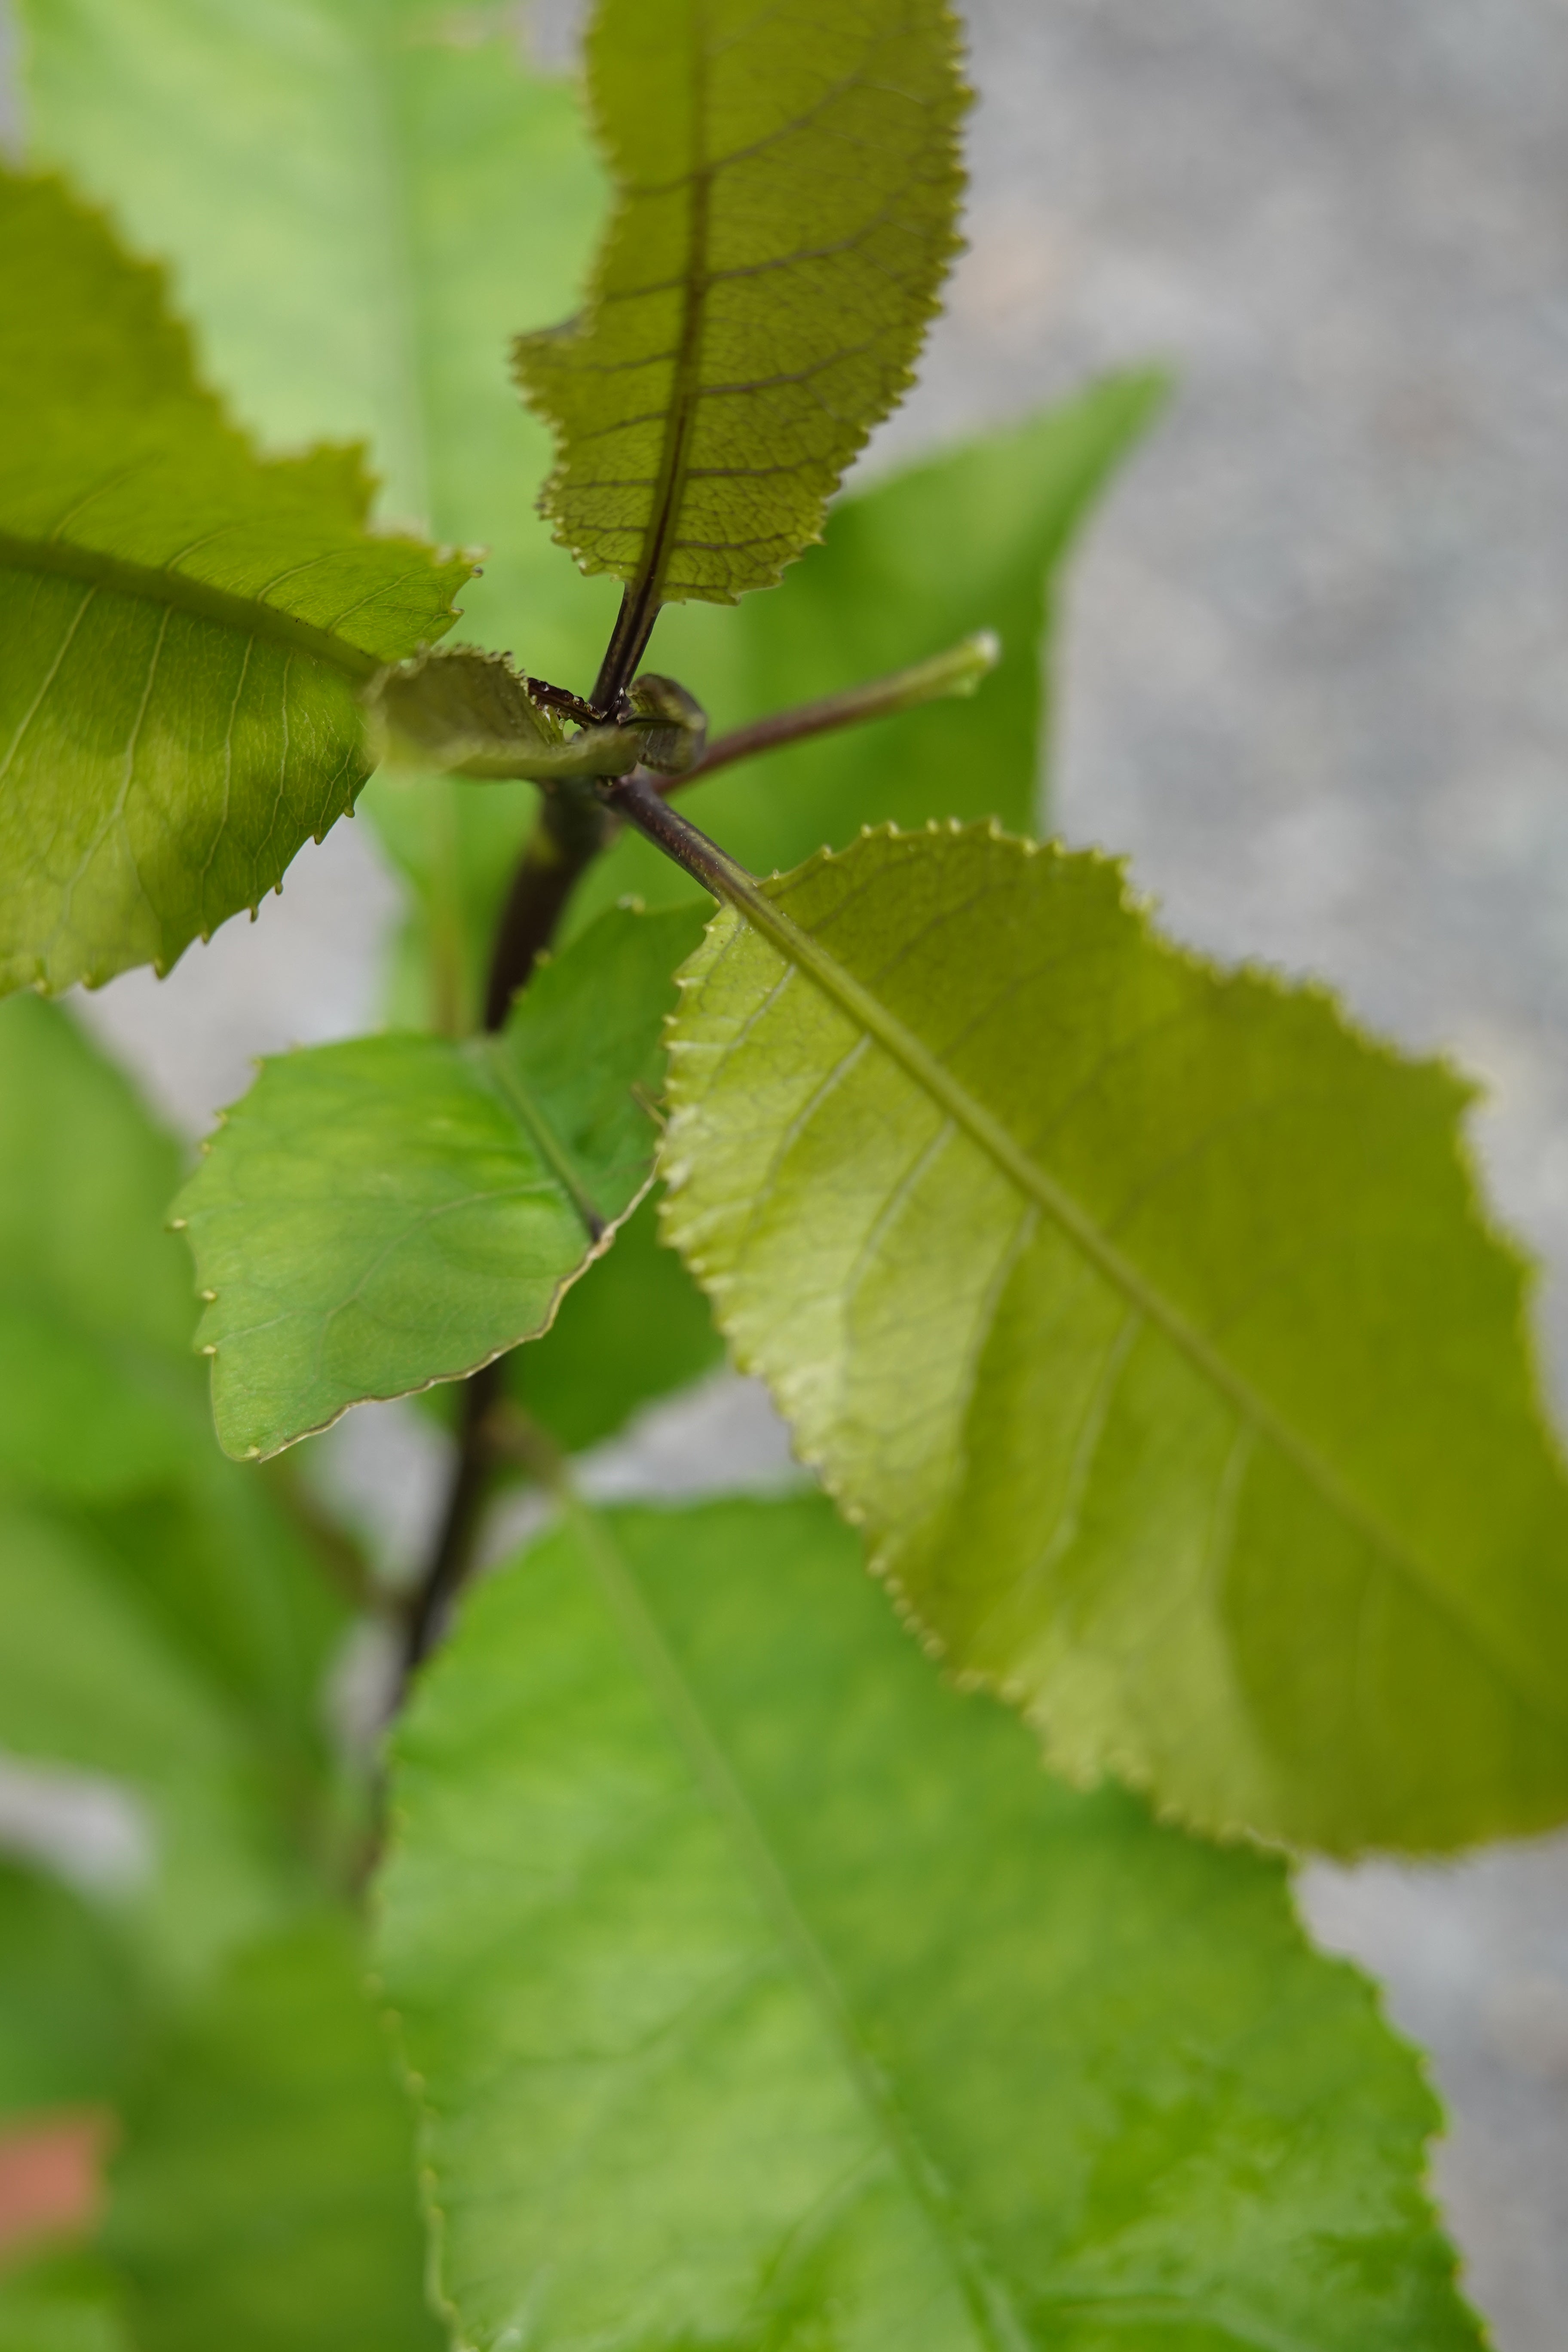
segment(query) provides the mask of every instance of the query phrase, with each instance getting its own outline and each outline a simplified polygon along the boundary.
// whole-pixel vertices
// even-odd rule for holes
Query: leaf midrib
[[[1005,2282],[979,2260],[958,2217],[950,2210],[939,2173],[884,2088],[877,2065],[866,2050],[826,1956],[805,1920],[746,1793],[645,1599],[637,1578],[603,1520],[568,1488],[561,1500],[634,1660],[656,1695],[690,1769],[729,1832],[747,1879],[811,1996],[868,2118],[941,2246],[978,2336],[990,2352],[1030,2352],[1030,2339]]]
[[[66,541],[32,539],[0,531],[0,569],[72,580],[162,608],[179,611],[245,636],[262,638],[320,660],[357,682],[367,681],[381,667],[374,656],[334,635],[258,599],[236,595],[167,567],[141,563]]]
[[[1036,1161],[1007,1129],[873,992],[769,896],[767,887],[734,868],[724,877],[735,909],[893,1058],[921,1090],[963,1129],[1026,1198],[1034,1201],[1135,1309],[1143,1314],[1245,1419],[1282,1453],[1335,1513],[1359,1532],[1462,1638],[1481,1647],[1506,1685],[1543,1719],[1560,1729],[1562,1717],[1520,1674],[1515,1661],[1499,1654],[1487,1632],[1460,1611],[1423,1563],[1342,1480],[1316,1449],[1302,1440],[1095,1224],[1069,1192]]]

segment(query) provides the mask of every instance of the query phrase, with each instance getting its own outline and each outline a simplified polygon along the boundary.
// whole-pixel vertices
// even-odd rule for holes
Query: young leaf
[[[221,1444],[233,1456],[263,1456],[331,1422],[355,1401],[397,1395],[466,1373],[548,1327],[564,1289],[608,1243],[649,1181],[656,1131],[648,1108],[662,1082],[661,1026],[673,994],[670,974],[700,934],[701,916],[688,908],[654,915],[615,909],[533,979],[502,1034],[463,1043],[394,1035],[300,1053],[266,1063],[249,1096],[231,1111],[179,1203],[208,1305],[197,1339],[213,1360],[214,1408]]]
[[[391,2052],[364,1992],[357,1937],[348,1921],[326,1916],[236,1956],[205,2001],[174,2032],[128,2114],[126,2143],[117,2163],[104,2241],[129,2280],[128,2308],[142,2352],[438,2352],[444,2339],[423,2299],[424,2251],[415,2194],[411,2119],[394,2077]]]
[[[860,1576],[855,1542],[820,1499],[578,1519],[472,1594],[453,1643],[427,1673],[397,1738],[395,1849],[383,1887],[382,1963],[421,2103],[440,2296],[466,2346],[847,2346],[915,2352],[1181,2352],[1310,2346],[1321,2352],[1479,2352],[1420,2187],[1432,2100],[1358,1976],[1305,1947],[1278,1862],[1161,1830],[1121,1790],[1085,1797],[1044,1776],[1022,1727],[991,1702],[945,1686]]]
[[[806,0],[603,0],[588,37],[590,101],[616,179],[619,205],[595,268],[584,314],[561,330],[518,339],[515,366],[525,396],[556,430],[559,460],[542,503],[584,571],[613,572],[628,583],[626,641],[633,659],[659,602],[696,597],[725,603],[772,582],[819,531],[826,501],[851,457],[904,391],[953,250],[961,178],[955,131],[967,97],[958,75],[956,25],[942,0],[858,0],[832,11]]]
[[[1522,1328],[1524,1268],[1481,1219],[1458,1129],[1467,1091],[1444,1066],[1409,1063],[1349,1029],[1323,992],[1210,967],[1161,940],[1110,863],[974,830],[871,836],[767,887],[754,930],[724,914],[689,972],[673,1034],[667,1228],[712,1296],[742,1364],[765,1372],[803,1449],[868,1536],[873,1564],[956,1664],[1020,1699],[1071,1775],[1117,1769],[1186,1821],[1327,1847],[1436,1849],[1561,1821],[1568,1811],[1568,1496]]]
[[[0,614],[8,655],[0,688],[0,986],[94,984],[139,961],[165,971],[187,944],[276,885],[298,847],[349,809],[367,772],[356,691],[376,670],[447,628],[469,561],[366,531],[370,488],[354,451],[321,450],[300,459],[260,461],[194,378],[186,337],[164,310],[160,274],[121,254],[100,218],[78,207],[55,181],[0,175]]]

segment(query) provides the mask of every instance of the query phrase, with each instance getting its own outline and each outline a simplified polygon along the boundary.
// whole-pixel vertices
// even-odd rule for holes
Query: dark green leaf
[[[615,1247],[567,1292],[550,1331],[507,1360],[507,1391],[570,1453],[584,1449],[615,1434],[638,1406],[690,1383],[720,1364],[725,1351],[706,1301],[673,1249],[658,1243],[655,1201],[641,1203],[618,1234]]]
[[[1026,2352],[1479,2352],[1423,2194],[1424,2143],[1437,2118],[1415,2063],[1383,2026],[1367,1984],[1305,1947],[1276,1861],[1187,1841],[1118,1790],[1086,1797],[1047,1777],[1016,1719],[941,1682],[861,1574],[854,1538],[818,1498],[578,1520],[476,1591],[398,1737],[398,1845],[384,1887],[383,1962],[422,2101],[441,2292],[470,2347],[819,2347]]]
[[[117,2164],[105,2242],[129,2278],[128,2303],[139,2352],[436,2352],[445,2339],[423,2301],[424,2250],[416,2201],[412,2119],[395,2080],[385,2036],[364,1992],[357,1938],[347,1922],[326,1918],[236,1956],[207,1999],[180,2025],[128,2113],[126,2143]]]
[[[186,336],[166,312],[159,273],[123,256],[100,219],[73,205],[57,183],[0,175],[0,623],[8,648],[0,700],[5,820],[0,829],[0,985],[59,988],[148,961],[165,971],[188,943],[276,885],[299,845],[349,809],[367,772],[356,690],[376,669],[447,628],[469,562],[366,531],[369,488],[356,452],[322,450],[302,458],[261,462],[194,378]]]
[[[587,42],[591,105],[616,180],[619,204],[595,267],[584,313],[566,327],[519,339],[515,364],[526,397],[557,431],[558,461],[543,499],[559,538],[586,572],[610,571],[633,585],[633,603],[649,616],[659,602],[696,596],[723,603],[771,582],[819,532],[826,501],[848,462],[904,392],[953,251],[961,177],[955,132],[967,96],[958,77],[956,26],[942,0],[859,0],[832,12],[801,0],[601,0]]]
[[[725,914],[690,970],[672,1040],[668,1228],[711,1293],[742,1365],[765,1372],[802,1447],[868,1534],[875,1567],[959,1666],[991,1679],[1026,1706],[1056,1762],[1077,1777],[1117,1769],[1189,1822],[1328,1847],[1434,1849],[1560,1822],[1568,1811],[1568,1495],[1523,1329],[1525,1268],[1480,1213],[1458,1126],[1468,1090],[1445,1066],[1408,1062],[1351,1029],[1323,992],[1208,966],[1160,938],[1110,863],[974,830],[870,836],[769,887],[753,930]]]
[[[700,934],[701,916],[685,908],[650,916],[627,908],[614,910],[534,977],[501,1035],[461,1044],[397,1035],[304,1052],[267,1063],[252,1092],[229,1115],[180,1202],[208,1305],[199,1339],[214,1360],[214,1405],[221,1442],[233,1455],[264,1455],[332,1421],[354,1401],[396,1395],[465,1373],[548,1327],[565,1287],[606,1244],[649,1181],[656,1131],[649,1113],[662,1084],[661,1026],[673,999],[672,971]]]

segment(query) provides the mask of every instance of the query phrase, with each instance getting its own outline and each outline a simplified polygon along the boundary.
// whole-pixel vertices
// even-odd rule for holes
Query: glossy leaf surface
[[[856,1543],[820,1499],[578,1520],[472,1593],[453,1643],[428,1672],[398,1738],[396,1849],[383,1891],[382,1962],[421,2096],[441,2293],[468,2346],[764,2345],[1138,2352],[1455,2352],[1479,2345],[1419,2187],[1431,2098],[1354,1971],[1305,1947],[1278,1863],[1160,1830],[1125,1792],[1082,1796],[1043,1775],[1025,1728],[993,1702],[946,1687],[861,1575]]]
[[[587,37],[590,103],[616,181],[618,203],[581,317],[558,331],[520,338],[515,362],[524,395],[556,429],[559,461],[542,500],[559,538],[586,571],[609,571],[635,586],[645,609],[691,596],[723,602],[771,583],[819,531],[826,503],[851,457],[903,394],[953,250],[961,181],[955,128],[967,98],[957,75],[956,26],[942,0],[604,0]]]
[[[355,691],[379,663],[399,658],[448,626],[468,561],[366,531],[369,487],[355,452],[322,449],[300,459],[260,461],[195,378],[186,336],[165,310],[160,274],[124,257],[99,217],[78,207],[54,181],[0,176],[0,396],[7,426],[0,458],[0,616],[8,650],[0,698],[5,821],[0,833],[0,984],[59,988],[148,961],[165,971],[188,943],[275,886],[299,845],[350,808],[367,772]]]
[[[464,1044],[397,1034],[306,1051],[267,1063],[250,1094],[228,1116],[179,1203],[208,1305],[197,1336],[214,1360],[214,1406],[221,1442],[233,1455],[265,1455],[333,1420],[355,1401],[397,1395],[464,1373],[548,1327],[564,1288],[605,1245],[647,1184],[657,1134],[650,1111],[662,1085],[661,1024],[673,1000],[672,971],[700,933],[700,916],[681,908],[655,915],[616,909],[534,976],[501,1034]]]
[[[424,2248],[415,2194],[411,2123],[384,2034],[364,1990],[357,1937],[349,1921],[325,1917],[237,1955],[213,1990],[174,2031],[128,2114],[126,2144],[117,2162],[105,2242],[129,2279],[128,2308],[139,2352],[437,2352],[444,2339],[423,2300]]]
[[[713,1296],[742,1366],[765,1372],[803,1449],[867,1532],[874,1564],[959,1666],[992,1679],[1028,1707],[1057,1765],[1079,1776],[1115,1769],[1200,1827],[1252,1830],[1330,1849],[1439,1848],[1559,1821],[1568,1810],[1568,1496],[1523,1331],[1524,1267],[1482,1220],[1458,1127],[1467,1090],[1444,1066],[1411,1063],[1349,1029],[1323,992],[1207,966],[1160,939],[1110,864],[974,830],[870,836],[769,887],[786,928],[768,939],[723,916],[690,971],[672,1041],[668,1230]]]

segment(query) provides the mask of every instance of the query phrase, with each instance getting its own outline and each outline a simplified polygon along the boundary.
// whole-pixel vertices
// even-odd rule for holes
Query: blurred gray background
[[[1075,572],[1060,646],[1056,822],[1071,838],[1124,848],[1176,934],[1214,950],[1329,975],[1369,1019],[1420,1047],[1447,1046],[1489,1087],[1476,1129],[1500,1204],[1545,1261],[1544,1314],[1558,1393],[1568,1388],[1568,11],[1556,0],[971,0],[975,117],[970,239],[918,394],[869,454],[876,468],[951,435],[1008,419],[1112,363],[1163,358],[1180,380],[1173,411],[1110,500]],[[1562,2352],[1568,2331],[1568,1840],[1437,1870],[1308,1871],[1303,1904],[1319,1935],[1380,1972],[1394,2017],[1426,2044],[1454,2117],[1436,2176],[1500,2352]],[[245,1087],[251,1053],[353,1032],[374,1019],[379,947],[395,902],[363,828],[347,825],[298,860],[287,896],[192,953],[162,987],[133,974],[85,1008],[189,1131]],[[778,1469],[781,1441],[756,1397],[721,1387],[661,1413],[596,1465],[605,1489],[704,1482],[745,1453],[762,1476]],[[370,1408],[342,1425],[332,1474],[394,1552],[412,1550],[433,1495],[432,1440],[395,1410]],[[540,0],[536,37],[556,57],[569,54],[573,9]]]

